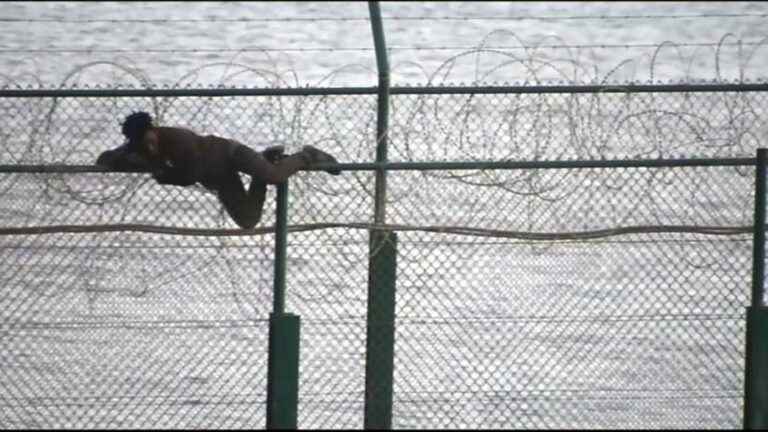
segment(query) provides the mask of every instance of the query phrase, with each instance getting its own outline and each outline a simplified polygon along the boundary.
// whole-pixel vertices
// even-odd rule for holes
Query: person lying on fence
[[[188,186],[199,183],[215,193],[234,222],[242,228],[249,229],[255,226],[260,220],[265,199],[267,184],[279,184],[301,169],[319,163],[337,163],[336,159],[329,154],[309,145],[304,146],[300,152],[285,156],[283,146],[270,147],[263,152],[258,152],[235,140],[212,135],[199,135],[185,128],[154,126],[152,117],[147,112],[135,112],[126,117],[121,127],[128,141],[117,148],[103,152],[95,164],[118,170],[149,170],[158,184]],[[238,173],[244,173],[252,177],[247,192]],[[325,171],[333,175],[340,175],[340,170],[332,168]]]

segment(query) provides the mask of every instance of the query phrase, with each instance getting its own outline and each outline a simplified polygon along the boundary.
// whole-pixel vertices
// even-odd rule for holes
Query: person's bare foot
[[[305,161],[311,166],[319,163],[338,164],[338,161],[331,155],[310,145],[305,145],[302,149],[302,151],[306,157],[305,156]],[[337,175],[341,174],[341,169],[337,168],[330,168],[325,170],[328,174]]]

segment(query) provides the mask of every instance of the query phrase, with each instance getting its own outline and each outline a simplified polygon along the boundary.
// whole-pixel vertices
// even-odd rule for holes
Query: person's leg
[[[266,183],[262,182],[255,178],[251,178],[251,182],[248,191],[246,192],[238,174],[234,171],[225,181],[218,185],[216,190],[219,200],[223,205],[228,214],[235,222],[240,227],[246,229],[252,228],[258,224],[260,220],[266,196]]]
[[[308,165],[305,159],[299,154],[284,156],[283,158],[272,163],[266,159],[263,155],[247,146],[240,144],[235,149],[232,155],[232,162],[235,169],[240,172],[250,175],[253,181],[255,180],[270,184],[276,184],[281,183],[296,172]]]
[[[232,154],[232,163],[236,170],[248,174],[254,179],[258,179],[269,184],[275,184],[282,183],[299,170],[315,163],[337,163],[333,157],[311,146],[306,146],[298,153],[280,158],[273,163],[268,160],[260,153],[247,146],[239,144],[235,148]],[[341,172],[336,168],[327,172],[337,175]]]

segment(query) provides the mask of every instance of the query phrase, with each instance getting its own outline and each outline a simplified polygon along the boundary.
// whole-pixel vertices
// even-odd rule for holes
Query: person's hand
[[[151,174],[154,180],[156,180],[158,183],[163,184],[165,180],[168,175],[166,171],[162,169],[156,169]]]
[[[116,159],[118,155],[116,150],[108,150],[101,153],[98,157],[96,161],[96,165],[108,168],[113,168]]]
[[[136,152],[128,151],[124,145],[114,149],[105,151],[100,154],[96,161],[96,165],[108,168],[112,170],[122,170],[145,171],[150,169],[150,162]]]
[[[160,184],[167,184],[169,180],[173,175],[173,171],[172,170],[173,166],[168,160],[163,160],[152,164],[152,168],[151,169],[152,173],[152,177]]]

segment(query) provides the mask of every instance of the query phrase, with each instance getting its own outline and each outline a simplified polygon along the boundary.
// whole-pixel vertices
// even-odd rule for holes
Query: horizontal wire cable
[[[254,319],[206,320],[126,320],[102,321],[55,321],[45,322],[41,321],[17,322],[8,322],[0,324],[0,328],[5,331],[62,330],[84,330],[107,329],[119,329],[123,330],[132,329],[152,329],[159,330],[172,328],[176,329],[209,330],[231,328],[258,328],[268,324],[269,318],[252,318]],[[304,321],[312,322],[311,318]]]
[[[414,403],[456,401],[462,396],[482,396],[495,397],[500,394],[515,395],[526,400],[557,400],[564,401],[581,400],[585,401],[608,400],[679,400],[706,400],[729,399],[740,397],[737,393],[739,389],[707,389],[665,390],[653,389],[637,391],[633,389],[615,391],[559,389],[555,388],[527,393],[515,390],[479,390],[402,391],[396,401],[400,403]],[[207,399],[226,397],[226,394],[206,395],[191,394],[187,397],[175,395],[171,396],[143,395],[109,396],[85,396],[81,397],[65,396],[31,396],[23,397],[15,396],[0,398],[0,401],[16,402],[17,404],[0,404],[1,407],[15,408],[30,407],[44,408],[61,407],[103,407],[104,402],[119,402],[123,406],[189,406],[266,404],[266,394],[253,394],[227,400],[212,401]],[[311,404],[339,403],[339,400],[315,400],[302,393],[300,402]],[[309,394],[309,396],[336,396],[340,395],[353,396],[360,395],[362,392],[331,392]],[[411,399],[402,396],[414,396],[417,395],[444,396],[441,398],[426,399],[422,397],[417,399]],[[642,395],[651,391],[677,393],[673,395]],[[707,395],[697,394],[701,392],[720,393]],[[447,399],[445,396],[455,396]],[[137,401],[148,401],[143,403]],[[609,393],[604,395],[599,393]]]
[[[533,15],[523,16],[382,16],[384,20],[401,21],[521,21],[526,20],[549,21],[590,20],[644,20],[667,19],[720,18],[768,18],[768,13],[701,13],[701,14],[615,15],[580,15],[546,16]],[[265,22],[333,22],[370,21],[370,17],[292,17],[270,18],[245,17],[241,18],[167,18],[163,19],[153,18],[24,18],[0,17],[0,22],[13,23],[59,23],[63,24],[104,23],[139,23],[156,24],[179,23],[242,23]]]
[[[241,48],[150,48],[142,49],[120,48],[49,48],[41,49],[19,48],[6,48],[0,49],[0,53],[46,53],[50,54],[79,53],[208,53],[257,52],[339,52],[374,51],[375,47],[341,47],[337,48],[323,47],[288,48],[257,48],[253,47]],[[414,47],[396,46],[388,46],[387,51],[452,51],[495,50],[527,50],[550,49],[623,49],[656,48],[662,47],[662,43],[642,43],[640,44],[559,44],[537,45],[500,46],[492,45],[468,46],[438,46],[430,47],[418,46]],[[669,47],[724,47],[735,46],[748,47],[765,45],[765,42],[731,42],[725,43],[709,42],[672,43]]]
[[[520,390],[516,389],[461,390],[457,389],[443,390],[410,390],[405,393],[416,395],[434,395],[448,393],[458,395],[513,393],[525,396],[543,395],[557,393],[572,394],[576,395],[594,393],[616,394],[627,393],[644,393],[653,392],[679,394],[692,393],[717,393],[740,392],[738,388],[729,389],[725,388],[670,388],[637,387],[629,389],[621,389],[609,388],[595,389],[573,388],[544,388]],[[18,401],[33,399],[37,401],[50,400],[105,400],[141,398],[150,399],[171,399],[178,398],[179,394],[156,394],[152,395],[116,395],[108,396],[92,395],[72,396],[68,395],[54,396],[0,396],[0,400],[9,400]],[[364,390],[329,390],[302,392],[302,397],[313,396],[355,396],[364,394]],[[251,393],[195,393],[195,397],[213,398],[227,396],[234,398],[265,397],[265,393]],[[307,397],[307,401],[313,401]]]
[[[744,319],[745,314],[663,313],[652,313],[650,314],[630,314],[587,316],[570,315],[556,316],[537,315],[523,316],[471,317],[433,317],[429,318],[404,315],[397,318],[405,325],[481,324],[486,325],[494,323],[503,324],[548,324],[638,322],[695,322],[740,320]],[[27,332],[57,330],[65,331],[88,330],[128,330],[132,329],[151,330],[177,329],[200,330],[213,330],[235,328],[257,329],[266,327],[269,318],[254,318],[249,319],[215,320],[157,320],[93,321],[32,321],[8,322],[0,325],[0,330],[8,332],[13,331]],[[363,325],[366,321],[366,315],[334,319],[303,317],[302,321],[307,324],[324,325]]]
[[[115,400],[119,398],[121,406],[147,406],[151,407],[158,406],[229,406],[242,405],[253,406],[261,404],[266,405],[266,398],[250,400],[246,399],[234,401],[205,401],[201,400],[194,395],[186,398],[177,396],[164,398],[156,397],[137,396],[133,397],[108,397],[94,398],[95,402],[79,402],[78,398],[48,397],[44,399],[51,399],[55,401],[63,401],[50,403],[36,402],[35,399],[42,399],[34,396],[27,398],[22,398],[8,399],[21,403],[17,405],[9,404],[0,404],[0,407],[9,408],[31,408],[78,407],[85,408],[104,407],[104,402],[118,402]]]

